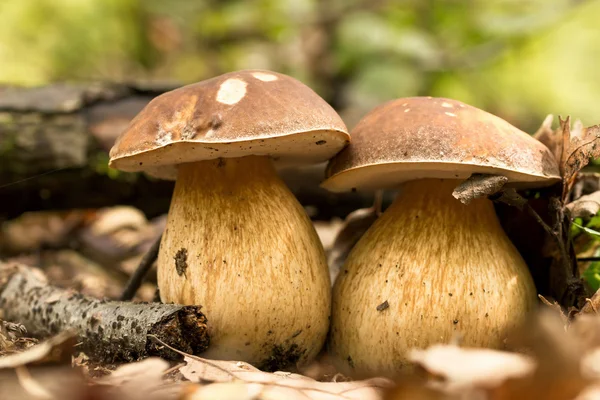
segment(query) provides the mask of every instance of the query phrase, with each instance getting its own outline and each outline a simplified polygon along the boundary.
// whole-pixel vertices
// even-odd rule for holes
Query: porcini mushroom
[[[302,207],[277,174],[275,165],[297,165],[327,161],[350,141],[346,127],[335,111],[309,87],[286,75],[264,70],[245,70],[230,73],[171,91],[152,100],[136,117],[111,150],[110,166],[127,171],[146,171],[152,175],[165,178],[176,177],[176,183],[158,257],[158,284],[162,301],[202,305],[212,330],[209,350],[202,355],[209,358],[246,361],[266,369],[284,368],[287,364],[307,362],[317,354],[325,341],[330,311],[330,282],[324,251],[312,224]]]
[[[448,343],[457,333],[464,345],[479,347],[501,347],[507,330],[519,324],[536,303],[536,291],[528,267],[501,227],[491,200],[479,197],[466,206],[452,196],[453,189],[473,173],[500,175],[508,178],[508,185],[519,187],[542,187],[560,181],[557,163],[548,149],[532,137],[498,117],[458,101],[440,98],[416,97],[394,100],[377,107],[366,115],[351,132],[352,143],[330,161],[323,186],[332,191],[400,188],[399,195],[352,249],[334,285],[332,304],[332,320],[329,348],[342,372],[351,376],[394,375],[407,365],[407,352],[412,348],[424,348],[435,343]]]

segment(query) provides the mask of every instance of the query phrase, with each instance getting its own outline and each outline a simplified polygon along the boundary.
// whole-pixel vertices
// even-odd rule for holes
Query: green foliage
[[[574,237],[580,234],[586,234],[591,236],[596,242],[600,241],[600,216],[596,215],[584,226],[581,218],[576,218],[571,225],[571,236]],[[597,290],[600,289],[600,261],[593,261],[582,274],[583,277],[593,290]],[[594,257],[600,256],[600,246],[594,253]]]
[[[188,82],[200,80],[234,69],[251,68],[274,69],[297,77],[312,86],[336,105],[343,116],[348,112],[361,115],[376,105],[391,98],[416,95],[432,95],[456,98],[499,114],[528,131],[534,131],[547,113],[570,115],[582,119],[585,125],[597,123],[597,95],[600,91],[600,48],[596,45],[600,32],[600,0],[577,2],[565,0],[477,0],[466,2],[435,0],[370,1],[366,0],[202,0],[198,1],[176,0],[166,2],[158,0],[21,0],[0,2],[0,81],[31,85],[66,79],[93,79],[116,80],[156,78]]]
[[[586,269],[582,275],[585,280],[595,292],[600,288],[600,262],[596,261],[590,264],[590,266]],[[600,250],[593,255],[596,256],[600,256]]]

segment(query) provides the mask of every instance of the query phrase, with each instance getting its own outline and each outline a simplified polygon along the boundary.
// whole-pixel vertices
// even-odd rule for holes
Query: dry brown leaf
[[[328,263],[330,271],[331,282],[333,284],[348,255],[354,246],[362,236],[371,226],[381,214],[382,201],[383,191],[378,191],[375,196],[374,205],[368,208],[358,209],[347,215],[339,232],[336,237],[328,257]]]
[[[12,254],[34,251],[43,246],[51,246],[55,247],[63,244],[67,242],[70,234],[82,224],[89,213],[84,211],[75,210],[67,212],[28,212],[13,220],[6,222],[0,226],[0,248],[5,252]]]
[[[261,371],[249,364],[244,362],[216,360],[210,360],[188,354],[173,348],[159,341],[163,345],[183,356],[186,364],[179,368],[179,372],[187,379],[195,383],[203,383],[222,384],[219,388],[204,389],[205,385],[198,385],[189,390],[186,399],[202,399],[209,395],[221,395],[222,399],[225,394],[233,393],[243,398],[247,396],[255,396],[248,398],[263,399],[285,399],[338,400],[348,399],[377,400],[381,398],[384,389],[389,389],[395,385],[391,380],[384,378],[375,378],[363,381],[341,382],[320,382],[302,375],[286,372],[269,373]],[[255,394],[261,394],[258,398]],[[238,385],[233,387],[229,385]]]
[[[559,129],[562,134],[563,142],[563,149],[559,165],[563,181],[563,199],[565,199],[573,186],[577,173],[589,163],[590,159],[600,157],[600,125],[597,125],[577,130],[572,135],[569,116],[565,120],[559,119],[560,123]]]
[[[71,364],[71,358],[72,350],[75,343],[75,334],[69,331],[65,331],[45,341],[33,346],[22,352],[8,355],[0,358],[0,369],[11,368],[15,368],[27,365],[36,365],[48,363]]]
[[[345,400],[349,399],[364,400],[378,400],[382,399],[384,389],[391,387],[393,383],[383,378],[375,378],[363,381],[345,382],[323,382],[311,381],[307,378],[280,378],[275,380],[259,382],[244,381],[221,382],[205,385],[196,385],[189,389],[185,400],[224,399],[262,399],[267,400],[274,399],[297,400]]]
[[[570,216],[573,218],[579,217],[585,220],[589,219],[597,214],[600,209],[600,190],[595,192],[587,195],[582,196],[576,200],[566,205],[566,209],[570,212]]]
[[[43,400],[58,400],[56,396],[49,391],[32,377],[28,370],[25,366],[20,366],[16,368],[16,375],[19,382],[24,391],[36,399]]]
[[[490,388],[496,387],[508,379],[530,375],[534,372],[536,364],[534,360],[524,355],[488,349],[464,348],[452,345],[435,345],[423,350],[413,350],[409,355],[410,360],[438,380],[446,392],[451,393],[463,392],[468,390]]]
[[[122,365],[109,375],[98,380],[97,383],[105,385],[120,386],[128,385],[135,386],[146,383],[153,383],[161,380],[165,371],[169,368],[169,364],[167,361],[157,357],[150,357],[141,361]]]
[[[545,118],[540,127],[533,135],[533,137],[549,148],[553,155],[555,156],[556,160],[560,160],[561,155],[562,151],[562,138],[558,135],[555,132],[552,128],[552,123],[554,119],[554,115],[550,114],[545,117]]]
[[[131,229],[142,229],[148,222],[144,214],[139,210],[130,206],[114,206],[116,207],[105,208],[100,210],[96,213],[97,219],[90,224],[88,229],[95,235],[107,235],[126,228]]]
[[[107,376],[94,380],[94,385],[103,387],[104,398],[135,400],[158,400],[173,399],[181,394],[181,385],[163,379],[170,366],[168,362],[160,358],[155,357],[151,357],[141,361],[122,365]]]
[[[343,221],[339,218],[335,217],[328,221],[313,221],[313,225],[322,244],[326,254],[329,254],[334,244],[336,238],[340,231],[343,227]]]
[[[492,195],[500,191],[504,185],[508,182],[508,178],[504,176],[484,174],[472,174],[468,179],[464,181],[455,188],[452,194],[454,198],[458,199],[462,204],[468,204],[475,199]]]

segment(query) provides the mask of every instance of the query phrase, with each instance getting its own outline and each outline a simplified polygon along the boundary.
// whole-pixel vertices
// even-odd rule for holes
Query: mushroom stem
[[[452,197],[452,191],[461,182],[454,180],[422,179],[405,183],[395,201],[363,236],[350,253],[334,285],[330,347],[342,372],[355,377],[381,374],[394,376],[406,365],[409,349],[424,348],[434,343],[447,343],[459,335],[462,344],[477,347],[501,347],[507,331],[520,324],[536,303],[536,290],[527,266],[499,224],[492,201],[478,198],[467,206]]]
[[[162,301],[183,304],[202,305],[211,329],[211,344],[204,357],[218,359],[232,359],[250,362],[263,369],[281,369],[287,365],[307,362],[317,355],[326,337],[330,310],[330,282],[324,251],[313,226],[303,208],[279,177],[269,157],[250,156],[241,158],[212,160],[180,165],[178,175],[158,258],[158,282]]]

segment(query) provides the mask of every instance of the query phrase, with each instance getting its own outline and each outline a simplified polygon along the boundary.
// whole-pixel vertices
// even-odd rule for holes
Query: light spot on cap
[[[207,138],[212,137],[214,134],[215,133],[213,129],[210,129],[206,132],[205,137]]]
[[[260,72],[256,72],[251,74],[253,75],[251,76],[255,77],[255,78],[265,82],[269,82],[274,81],[278,79],[278,77],[272,74],[264,73]]]
[[[453,108],[453,105],[447,102],[443,102],[441,105],[442,107],[449,108]]]
[[[410,108],[408,108],[403,111],[406,113],[410,111]]]
[[[247,83],[240,79],[234,78],[230,78],[223,82],[220,87],[217,93],[216,100],[221,103],[231,105],[238,103],[246,94],[246,89]]]
[[[172,134],[170,131],[166,131],[163,127],[159,127],[156,139],[156,143],[160,146],[164,146],[172,142]]]
[[[456,117],[456,114],[449,112],[445,112],[446,115],[452,117]]]

